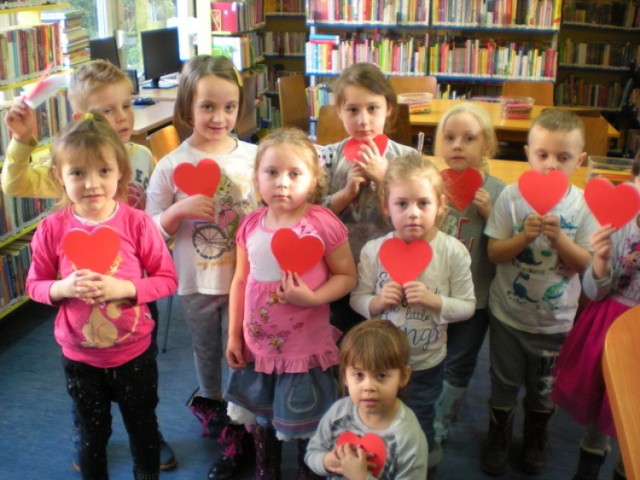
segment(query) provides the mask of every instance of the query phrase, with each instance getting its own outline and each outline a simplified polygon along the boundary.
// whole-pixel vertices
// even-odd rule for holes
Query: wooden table
[[[160,89],[152,89],[140,88],[138,95],[133,97],[148,97],[153,99],[157,101],[167,101],[165,100],[175,101],[177,98],[177,87],[170,87],[172,88]]]
[[[528,133],[532,119],[539,115],[543,110],[549,108],[548,106],[536,105],[532,106],[532,112],[531,119],[522,120],[506,119],[502,118],[500,112],[500,103],[496,102],[473,102],[480,105],[486,109],[490,115],[499,141],[509,141],[526,143]],[[413,134],[423,131],[425,135],[433,137],[436,128],[443,114],[450,108],[458,104],[463,102],[463,100],[456,100],[434,99],[431,105],[431,112],[426,114],[414,114],[410,115],[410,120],[412,127]],[[610,140],[620,138],[620,133],[612,126],[609,123],[607,135]]]
[[[147,146],[146,138],[153,130],[172,123],[174,114],[174,107],[175,101],[164,100],[158,101],[153,105],[145,106],[134,106],[134,118],[135,118],[133,131],[131,137],[131,141]]]

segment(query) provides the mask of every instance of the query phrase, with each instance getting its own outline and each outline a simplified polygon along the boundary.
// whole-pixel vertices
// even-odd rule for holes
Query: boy
[[[145,146],[129,142],[134,123],[134,113],[131,102],[131,83],[129,77],[121,70],[105,60],[95,60],[79,66],[75,71],[70,81],[68,96],[73,112],[72,117],[75,121],[91,110],[97,110],[103,113],[126,147],[132,167],[132,177],[128,191],[128,202],[131,207],[145,210],[146,188],[154,165],[151,153]],[[39,142],[33,137],[36,130],[36,112],[19,99],[8,111],[5,117],[5,122],[12,135],[2,169],[1,180],[2,189],[6,194],[17,197],[60,198],[62,194],[61,185],[49,175],[50,163],[30,165],[29,158]],[[169,470],[175,467],[177,463],[173,449],[160,436],[160,470]],[[74,412],[74,457],[72,465],[75,470],[80,471],[77,457],[78,449],[79,433]],[[149,305],[154,319],[158,320],[158,313],[154,303]]]
[[[572,185],[557,205],[546,215],[537,215],[520,194],[517,183],[503,189],[489,218],[485,231],[488,237],[488,256],[497,266],[496,275],[491,285],[489,301],[490,319],[491,408],[489,433],[482,452],[482,470],[493,475],[500,475],[506,468],[512,432],[513,418],[520,386],[524,382],[526,393],[523,404],[525,412],[524,431],[523,468],[529,474],[541,473],[545,468],[547,452],[547,425],[555,409],[550,396],[554,384],[553,367],[567,333],[572,327],[580,293],[580,275],[590,262],[589,237],[597,226],[585,203],[582,190]],[[584,126],[578,116],[566,110],[548,109],[533,121],[525,150],[531,169],[543,175],[557,169],[569,179],[586,158],[584,150]]]

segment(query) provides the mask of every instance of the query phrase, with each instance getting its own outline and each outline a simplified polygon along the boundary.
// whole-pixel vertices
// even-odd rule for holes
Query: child
[[[151,214],[166,239],[175,238],[173,255],[179,279],[178,296],[192,340],[198,385],[188,404],[203,424],[203,434],[218,436],[228,447],[220,461],[215,463],[210,473],[209,479],[231,478],[243,465],[235,454],[245,451],[240,444],[245,429],[238,425],[228,427],[236,433],[223,432],[227,422],[226,407],[222,400],[223,345],[228,323],[228,295],[235,267],[235,232],[241,218],[256,207],[251,182],[256,146],[239,140],[230,135],[235,125],[242,102],[241,78],[229,58],[198,55],[186,63],[180,76],[174,121],[192,128],[194,132],[177,149],[160,160],[151,178],[147,191],[147,212]],[[213,198],[200,194],[189,196],[177,188],[173,179],[174,170],[181,164],[195,165],[203,158],[214,158],[221,170],[220,183]]]
[[[362,448],[347,444],[338,447],[335,442],[343,432],[351,432],[361,437],[372,432],[383,439],[386,447],[386,462],[378,478],[382,480],[422,480],[426,478],[428,457],[426,437],[419,427],[415,414],[398,397],[398,391],[408,383],[411,371],[409,364],[409,346],[406,336],[396,327],[386,320],[369,320],[356,325],[343,339],[340,351],[340,381],[348,391],[349,396],[336,401],[322,419],[318,428],[309,443],[305,459],[310,468],[319,475],[347,479],[373,478],[368,472],[368,457]]]
[[[350,137],[340,142],[322,147],[320,155],[328,175],[329,191],[322,204],[332,210],[348,228],[351,248],[357,262],[363,245],[370,239],[388,232],[389,228],[380,210],[377,188],[381,185],[388,163],[397,157],[416,150],[389,140],[385,150],[380,152],[373,140],[376,136],[383,134],[385,122],[397,107],[396,95],[389,81],[376,65],[367,63],[356,63],[344,70],[333,86],[339,116]],[[348,307],[348,296],[332,305],[332,323],[345,332],[361,319]],[[358,162],[353,162],[345,156],[345,147],[350,138],[366,143],[360,148]]]
[[[317,160],[317,151],[303,132],[293,129],[282,129],[272,133],[261,141],[255,162],[255,180],[259,194],[267,206],[244,217],[237,234],[237,262],[230,295],[230,317],[227,359],[232,368],[225,397],[229,402],[229,415],[234,419],[251,427],[256,451],[256,479],[280,479],[280,444],[275,433],[281,440],[298,439],[299,478],[312,478],[304,462],[304,453],[308,439],[315,430],[321,417],[336,399],[335,377],[331,367],[339,363],[336,343],[339,333],[329,322],[329,302],[346,295],[356,284],[356,269],[347,239],[347,230],[330,210],[312,203],[319,200],[325,183],[322,168]],[[281,228],[291,229],[300,237],[314,236],[325,246],[322,259],[307,271],[301,274],[280,269],[270,246],[274,233]]]
[[[489,159],[496,153],[497,141],[491,120],[485,109],[473,103],[462,103],[448,110],[441,119],[435,134],[435,155],[444,159],[448,167],[457,172],[470,168],[478,170],[483,176],[483,184],[476,192],[473,202],[461,212],[451,201],[443,228],[444,232],[457,238],[465,244],[471,256],[471,272],[475,290],[476,311],[468,321],[450,324],[447,329],[447,353],[445,365],[443,389],[436,405],[435,441],[440,443],[447,439],[449,424],[454,418],[473,374],[489,323],[488,307],[489,281],[495,275],[495,267],[487,258],[487,238],[483,232],[488,217],[499,194],[505,186],[504,182],[489,174]]]
[[[606,333],[617,317],[630,308],[640,303],[640,227],[640,215],[618,231],[608,225],[600,228],[592,235],[591,244],[594,256],[591,264],[583,276],[583,291],[592,301],[588,303],[568,336],[557,360],[557,383],[552,396],[559,406],[565,409],[579,422],[587,427],[581,443],[580,460],[574,480],[597,480],[600,469],[610,448],[610,436],[616,437],[612,414],[606,395],[601,365],[602,352]],[[640,189],[640,150],[635,157],[632,169],[636,187]],[[624,478],[624,470],[621,460],[613,478]]]
[[[359,279],[357,288],[351,293],[351,307],[362,316],[377,317],[390,321],[407,334],[411,348],[410,361],[412,372],[408,388],[409,394],[408,406],[415,412],[429,443],[429,479],[435,474],[435,466],[440,462],[441,450],[434,440],[435,404],[441,393],[446,352],[447,327],[449,323],[467,320],[475,310],[475,299],[470,267],[471,259],[468,251],[461,242],[439,230],[445,206],[445,191],[442,178],[434,165],[416,152],[396,158],[389,166],[382,185],[384,212],[390,217],[395,231],[367,243],[363,248],[358,266]],[[433,252],[431,262],[416,280],[401,285],[393,280],[380,262],[378,255],[384,240],[398,238],[407,243],[422,239],[429,244]]]
[[[109,62],[102,60],[95,60],[81,65],[73,72],[67,94],[73,112],[72,117],[76,121],[88,112],[96,110],[102,113],[111,127],[116,131],[127,152],[132,173],[127,192],[127,201],[130,206],[144,210],[146,199],[146,190],[153,167],[153,160],[150,150],[143,146],[129,141],[134,123],[134,113],[131,103],[132,86],[129,77],[121,70]],[[7,151],[1,174],[2,191],[6,194],[18,197],[59,198],[64,194],[59,182],[50,173],[51,162],[30,163],[28,159],[38,144],[35,138],[36,128],[36,113],[19,98],[10,108],[5,117],[5,122],[12,135]],[[160,470],[169,470],[177,467],[177,461],[172,448],[166,443],[161,434]],[[77,457],[79,432],[74,418],[74,458],[71,465],[75,470],[79,469]],[[149,302],[148,306],[157,325],[158,315],[156,302]],[[157,327],[153,332],[154,343],[157,335]]]
[[[537,215],[520,194],[517,183],[504,188],[490,216],[485,231],[489,238],[488,258],[498,266],[490,288],[490,362],[491,374],[490,427],[482,454],[482,470],[493,475],[501,474],[506,467],[512,434],[513,418],[520,386],[524,381],[526,392],[523,404],[525,412],[524,431],[523,468],[528,473],[539,473],[545,469],[547,453],[547,425],[554,411],[551,395],[554,382],[553,369],[559,351],[576,313],[580,291],[580,276],[590,260],[589,237],[595,227],[595,221],[585,204],[582,191],[572,185],[558,204],[546,215]],[[531,169],[543,175],[555,170],[562,172],[568,180],[585,159],[583,123],[573,112],[557,109],[547,109],[532,122],[525,150]]]
[[[145,303],[174,294],[177,284],[177,276],[167,247],[148,216],[120,201],[126,194],[131,171],[126,151],[114,130],[107,123],[103,116],[96,112],[62,130],[53,145],[51,172],[63,188],[62,209],[45,218],[35,233],[32,243],[33,258],[26,282],[27,293],[34,300],[59,307],[54,327],[56,339],[61,346],[68,393],[72,397],[80,426],[80,471],[84,479],[108,478],[106,449],[111,430],[111,401],[118,402],[129,437],[134,466],[134,479],[159,479],[159,434],[155,411],[157,403],[157,367],[151,333],[155,324]],[[66,234],[71,231],[94,232],[98,226],[116,230],[120,238],[120,247],[108,273],[102,274],[73,264],[61,245]]]

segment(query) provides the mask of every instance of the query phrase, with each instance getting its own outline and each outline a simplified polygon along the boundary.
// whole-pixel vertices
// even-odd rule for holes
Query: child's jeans
[[[478,355],[483,343],[489,324],[489,317],[488,308],[477,309],[472,317],[466,321],[447,324],[447,355],[445,361],[445,379],[451,386],[462,388],[468,387],[476,366]]]
[[[435,451],[437,445],[435,438],[434,426],[435,412],[435,405],[442,391],[442,386],[444,371],[444,361],[436,366],[426,370],[414,371],[411,374],[411,378],[407,388],[407,404],[413,411],[418,419],[419,423],[427,438],[429,448],[429,452]]]

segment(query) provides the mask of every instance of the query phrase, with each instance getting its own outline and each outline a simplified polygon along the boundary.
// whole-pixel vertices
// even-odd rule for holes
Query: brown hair
[[[296,128],[280,128],[270,133],[261,140],[259,144],[255,160],[254,169],[254,177],[257,181],[257,175],[262,158],[267,150],[273,147],[282,146],[294,150],[297,155],[306,162],[316,181],[316,187],[310,194],[309,202],[314,203],[318,203],[322,198],[328,187],[325,170],[320,163],[318,153],[314,145],[308,138],[307,134],[301,130]]]
[[[238,119],[242,113],[244,92],[242,86],[242,80],[240,75],[229,58],[222,56],[199,55],[190,59],[183,67],[180,76],[174,113],[174,122],[180,125],[189,127],[193,127],[193,101],[199,80],[207,76],[212,75],[231,82],[238,86],[239,92]]]
[[[498,143],[494,127],[491,118],[486,110],[482,107],[476,104],[468,102],[464,102],[453,107],[447,110],[440,120],[437,127],[435,135],[435,156],[442,157],[443,130],[446,123],[449,119],[457,114],[463,113],[467,113],[473,116],[480,126],[484,143],[484,148],[481,169],[488,173],[489,167],[488,159],[496,156]]]
[[[584,150],[585,143],[585,131],[584,124],[578,115],[571,111],[557,108],[544,109],[541,114],[533,119],[530,127],[527,142],[531,143],[531,133],[535,127],[554,132],[559,131],[569,133],[574,131],[578,131],[580,136],[581,149]]]
[[[388,320],[373,319],[360,322],[347,333],[341,342],[340,353],[340,384],[345,385],[345,373],[348,366],[376,372],[393,369],[400,369],[404,372],[409,364],[410,350],[406,334]]]
[[[63,164],[71,156],[85,159],[86,164],[91,164],[100,162],[104,163],[103,148],[111,148],[115,154],[116,161],[121,178],[118,183],[116,199],[127,201],[128,186],[131,176],[131,168],[128,154],[117,133],[109,124],[104,116],[96,111],[92,111],[77,121],[68,123],[57,135],[52,145],[52,160],[49,174],[57,184]],[[64,192],[58,206],[65,206],[71,203],[69,198]]]
[[[95,91],[110,85],[119,84],[125,85],[131,90],[132,84],[130,79],[127,74],[109,62],[104,60],[93,60],[77,67],[70,79],[68,91],[67,95],[71,106],[74,113],[85,113],[88,111],[87,100],[88,96]]]
[[[634,178],[640,175],[640,150],[639,148],[637,152],[636,152],[632,166],[632,174]]]

